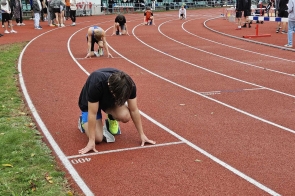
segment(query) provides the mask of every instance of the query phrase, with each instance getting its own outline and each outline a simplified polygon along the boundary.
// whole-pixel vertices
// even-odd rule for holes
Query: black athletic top
[[[95,71],[91,73],[86,82],[80,94],[79,101],[79,106],[81,110],[81,111],[86,112],[88,111],[88,102],[95,103],[95,102],[99,102],[99,109],[105,110],[114,107],[115,100],[114,100],[113,96],[109,90],[108,83],[108,79],[112,73],[118,72],[121,71],[113,68],[104,68]],[[134,85],[132,92],[129,99],[133,99],[136,98],[136,86],[134,82],[133,81]]]
[[[120,26],[125,25],[126,21],[125,15],[124,17],[123,15],[121,16],[118,15],[115,19],[115,23],[119,23]],[[123,20],[120,21],[119,18],[122,17],[123,17]]]

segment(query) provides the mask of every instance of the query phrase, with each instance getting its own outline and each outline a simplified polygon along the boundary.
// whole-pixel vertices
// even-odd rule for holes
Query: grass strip
[[[22,99],[22,96],[19,88],[18,79],[17,61],[20,53],[26,43],[15,43],[17,44],[3,45],[0,46],[0,145],[0,196],[6,196],[39,195],[46,196],[79,195],[71,190],[65,177],[65,173],[59,169],[50,149],[42,140],[42,136],[33,122],[31,115]]]

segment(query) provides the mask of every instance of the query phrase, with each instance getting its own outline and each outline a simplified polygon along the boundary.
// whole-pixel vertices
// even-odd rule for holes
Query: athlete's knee
[[[104,46],[103,41],[99,41],[98,44],[100,48],[103,48]]]
[[[123,110],[125,111],[120,111],[122,112],[118,115],[117,119],[118,118],[117,120],[121,122],[126,123],[130,121],[131,117],[129,111],[130,110]]]

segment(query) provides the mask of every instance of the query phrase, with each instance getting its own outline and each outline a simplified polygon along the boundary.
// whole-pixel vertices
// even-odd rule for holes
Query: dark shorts
[[[61,13],[60,10],[60,8],[53,8],[53,13]]]
[[[279,12],[278,13],[278,17],[287,18],[288,18],[288,12],[286,11],[281,11]]]
[[[119,24],[120,27],[122,31],[125,30],[126,30],[126,26],[125,25],[121,25]],[[119,35],[119,31],[117,29],[116,34],[117,35]]]
[[[241,18],[242,16],[242,11],[237,11],[236,14],[236,18]]]
[[[6,22],[7,21],[11,20],[11,14],[6,13],[2,13],[2,21]]]
[[[88,121],[88,112],[81,112],[82,120],[82,124],[89,122]],[[96,117],[97,121],[99,119],[103,119],[102,118],[101,110],[99,110]]]
[[[244,17],[251,16],[251,11],[249,10],[245,10],[244,13]]]

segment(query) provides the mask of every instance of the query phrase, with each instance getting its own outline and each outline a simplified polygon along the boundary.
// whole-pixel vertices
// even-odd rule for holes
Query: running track
[[[15,27],[19,32],[18,36],[5,34],[0,43],[8,43],[25,40],[31,40],[21,54],[19,61],[20,81],[24,96],[40,130],[45,136],[45,140],[52,148],[74,188],[84,195],[295,195],[295,85],[295,57],[294,52],[280,49],[286,43],[287,35],[275,34],[276,23],[270,22],[260,25],[260,33],[272,33],[271,37],[242,40],[241,36],[255,34],[255,24],[251,29],[235,30],[236,24],[228,22],[220,17],[222,9],[188,11],[188,20],[174,20],[175,12],[156,13],[156,26],[141,26],[142,15],[134,14],[126,15],[130,36],[108,36],[107,40],[114,58],[110,59],[105,57],[88,59],[83,59],[86,53],[86,43],[85,36],[88,26],[98,25],[107,30],[107,34],[111,35],[114,15],[78,17],[76,27],[56,28],[45,27],[40,31],[31,30],[32,24],[24,27]],[[80,91],[89,73],[101,67],[113,67],[121,69],[130,74],[138,86],[138,102],[146,135],[152,140],[156,140],[157,144],[140,147],[140,139],[132,123],[120,124],[123,134],[116,137],[116,142],[110,144],[102,143],[96,146],[99,153],[78,154],[78,150],[86,146],[87,138],[77,130],[77,121],[79,113],[77,102]]]

